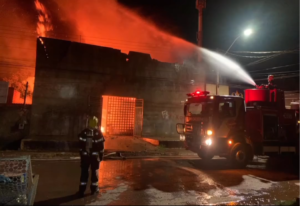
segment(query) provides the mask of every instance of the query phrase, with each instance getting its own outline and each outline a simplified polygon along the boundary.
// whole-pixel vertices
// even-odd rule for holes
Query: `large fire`
[[[42,37],[46,37],[46,32],[53,30],[53,28],[50,17],[47,10],[43,4],[38,1],[40,0],[35,0],[35,7],[39,14],[38,15],[37,27],[36,31],[38,35],[38,36]]]
[[[2,17],[7,21],[0,21],[0,47],[5,48],[0,56],[0,77],[9,77],[9,75],[16,74],[21,75],[24,81],[31,79],[29,82],[32,91],[34,86],[32,78],[34,74],[36,49],[36,37],[47,37],[63,39],[119,49],[123,52],[136,51],[150,54],[152,58],[166,62],[181,62],[188,57],[194,52],[195,46],[188,42],[162,31],[149,21],[140,17],[137,13],[128,9],[121,5],[115,0],[88,0],[72,0],[68,1],[58,0],[47,1],[39,0],[32,0],[36,10],[37,16],[35,22],[32,21],[32,15],[36,15],[29,12],[20,4],[26,2],[22,0],[8,1],[0,0],[1,5],[5,7],[1,12]],[[57,28],[57,24],[63,24],[68,26]],[[47,54],[46,45],[43,45]],[[69,30],[63,29],[69,26]],[[14,9],[19,7],[19,11]],[[53,5],[57,6],[54,9]],[[41,43],[43,44],[42,38]]]

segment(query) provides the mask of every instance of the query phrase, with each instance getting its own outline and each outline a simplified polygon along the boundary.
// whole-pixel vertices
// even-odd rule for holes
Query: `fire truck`
[[[238,96],[222,95],[209,95],[209,92],[203,91],[196,91],[187,95],[188,97],[184,105],[184,113],[185,119],[183,124],[179,122],[176,126],[178,132],[184,140],[185,148],[194,152],[202,159],[206,161],[211,159],[215,156],[225,157],[233,166],[244,167],[253,159],[254,155],[266,155],[270,153],[283,153],[290,152],[299,154],[299,125],[299,120],[296,116],[295,110],[285,109],[284,92],[278,89],[245,89],[245,99]]]

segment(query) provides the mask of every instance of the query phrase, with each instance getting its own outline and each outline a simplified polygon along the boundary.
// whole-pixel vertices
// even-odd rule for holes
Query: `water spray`
[[[225,75],[230,77],[233,78],[238,79],[246,83],[254,86],[256,85],[254,81],[250,76],[243,68],[233,61],[222,55],[203,48],[198,48],[201,53],[203,60],[209,63],[212,67],[221,72]]]

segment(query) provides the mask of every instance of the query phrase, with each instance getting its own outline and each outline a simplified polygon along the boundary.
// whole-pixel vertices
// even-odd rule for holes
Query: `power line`
[[[243,58],[263,58],[271,56],[272,55],[266,56],[247,56],[239,55],[231,53],[227,53],[228,55],[235,56]]]
[[[0,66],[7,66],[18,67],[31,68],[35,68],[35,66],[28,65],[14,64],[4,63],[0,62]]]
[[[33,49],[18,47],[6,46],[0,46],[0,48],[13,48],[17,49],[28,50],[35,51],[37,50]]]
[[[282,51],[233,51],[230,53],[238,53],[253,54],[273,54],[282,53]],[[295,51],[300,51],[298,50],[297,50]]]
[[[281,79],[290,78],[299,77],[299,74],[294,74],[296,75],[289,75],[278,77],[274,77],[274,79]],[[258,81],[265,80],[265,78],[261,79],[256,79],[253,81]]]
[[[295,73],[296,74],[300,72],[298,71],[286,71],[282,72],[272,72],[272,74],[282,74]],[[255,76],[258,75],[270,75],[270,73],[258,73],[254,74]]]
[[[31,59],[26,58],[28,59],[13,58],[6,57],[0,56],[0,62],[2,60],[3,62],[3,60],[12,63],[9,61],[13,61],[16,62],[18,61],[23,62],[31,62],[31,63],[35,62],[35,57]]]
[[[272,55],[262,59],[252,62],[246,65],[246,66],[250,66],[258,64],[269,60],[284,54],[291,53],[291,51],[286,51],[288,52],[283,52],[278,54]]]
[[[274,54],[272,55],[266,55],[260,56],[262,55],[258,56],[259,55],[255,56],[247,56],[243,55],[235,54],[231,52],[226,53],[228,54],[229,55],[245,58],[265,58],[275,56]],[[272,53],[280,54],[285,53],[296,53],[300,51],[298,50],[284,50],[282,51],[270,51],[271,54]],[[250,53],[257,54],[268,54],[269,52],[266,52],[266,51],[262,53],[261,52],[257,52],[254,51]],[[218,50],[221,51],[223,53],[225,53],[225,51],[223,50]],[[241,53],[247,53],[242,51]]]
[[[272,70],[276,69],[289,67],[299,65],[299,63],[297,64],[286,65],[282,66],[274,67],[263,69],[251,71],[248,71],[249,73],[263,71],[268,70]]]

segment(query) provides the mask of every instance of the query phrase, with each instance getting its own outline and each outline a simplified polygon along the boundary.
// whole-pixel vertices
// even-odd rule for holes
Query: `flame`
[[[35,6],[37,10],[39,13],[37,25],[36,31],[38,35],[38,36],[45,37],[47,32],[53,30],[53,27],[47,10],[43,4],[38,1],[40,0],[35,0]]]
[[[7,1],[11,3],[5,5],[1,12],[1,17],[6,21],[0,21],[0,25],[4,32],[0,31],[0,45],[3,51],[0,55],[0,61],[7,63],[0,66],[0,77],[8,77],[16,73],[20,74],[24,80],[30,77],[34,76],[36,51],[36,36],[45,37],[57,38],[119,49],[123,52],[136,51],[150,54],[152,58],[166,62],[178,62],[185,58],[194,49],[194,45],[175,36],[159,29],[147,19],[142,18],[135,12],[124,7],[115,0],[89,0],[87,5],[86,0],[75,0],[69,1],[53,0],[59,9],[52,9],[51,4],[47,7],[38,0],[31,1],[33,2],[38,14],[36,21],[31,21],[32,14],[25,12],[26,15],[12,15],[11,11],[15,11],[15,8],[22,9],[19,1]],[[58,25],[71,25],[72,29],[68,28],[66,30],[60,29],[59,32],[49,32],[54,30],[54,23]],[[38,43],[44,46],[46,57],[50,58],[45,47],[45,43],[40,37]],[[33,88],[32,82],[30,87]],[[51,18],[52,16],[57,18]]]

